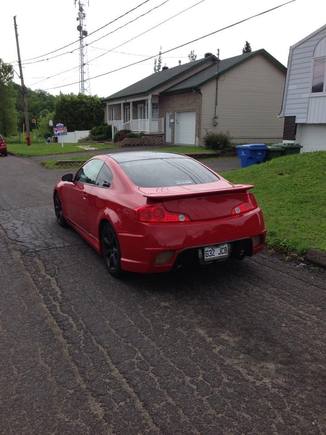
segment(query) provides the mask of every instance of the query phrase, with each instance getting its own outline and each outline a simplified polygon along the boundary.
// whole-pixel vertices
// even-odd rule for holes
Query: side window
[[[93,159],[85,164],[77,173],[74,181],[78,181],[83,183],[92,184],[96,185],[96,180],[100,170],[103,165],[103,161],[95,159]]]
[[[313,70],[312,94],[313,93],[320,92],[324,92],[325,86],[326,64],[326,58],[322,59],[314,59]]]
[[[113,175],[111,169],[104,163],[100,171],[96,181],[97,186],[102,187],[109,187],[109,185],[111,185],[113,177]]]

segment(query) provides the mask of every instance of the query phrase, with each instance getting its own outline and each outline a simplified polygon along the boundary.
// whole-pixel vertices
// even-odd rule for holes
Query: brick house
[[[206,54],[204,58],[155,73],[106,98],[105,121],[117,130],[125,129],[157,136],[161,142],[179,144],[203,144],[204,136],[209,132],[228,132],[234,142],[270,142],[279,141],[283,132],[283,121],[277,117],[281,106],[283,88],[287,69],[264,49],[222,60],[218,60],[213,54]]]

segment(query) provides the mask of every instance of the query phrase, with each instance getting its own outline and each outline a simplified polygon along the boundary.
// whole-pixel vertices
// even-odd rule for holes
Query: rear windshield
[[[210,183],[218,181],[219,178],[200,164],[194,160],[180,157],[181,158],[157,159],[139,160],[120,163],[125,172],[135,185],[142,187],[163,187],[185,185]]]

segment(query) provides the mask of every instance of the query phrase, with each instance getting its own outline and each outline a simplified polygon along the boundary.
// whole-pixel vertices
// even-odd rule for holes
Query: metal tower
[[[89,5],[89,2],[86,0],[75,0],[75,7],[78,3],[78,12],[77,19],[78,23],[77,30],[79,33],[79,53],[80,61],[79,84],[79,91],[82,95],[86,93],[85,78],[86,72],[85,74],[85,70],[86,62],[85,64],[86,50],[86,44],[84,43],[84,39],[88,33],[86,30],[86,25],[85,20],[86,22],[85,4]]]

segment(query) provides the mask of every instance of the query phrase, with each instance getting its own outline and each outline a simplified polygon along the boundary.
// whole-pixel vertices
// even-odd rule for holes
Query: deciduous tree
[[[77,95],[72,94],[64,95],[62,94],[57,98],[54,117],[54,123],[61,122],[68,128],[68,131],[81,130],[89,130],[95,126],[103,123],[104,117],[104,109],[103,104],[99,98],[95,96],[89,96],[81,94]]]
[[[8,136],[16,133],[17,129],[17,119],[15,105],[15,93],[13,87],[13,69],[11,65],[5,63],[0,58],[0,124],[0,134],[3,134],[4,136]]]

